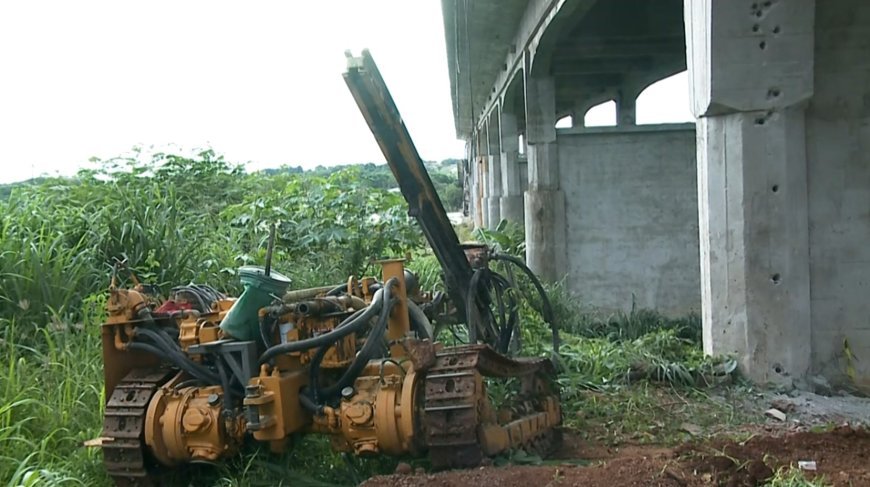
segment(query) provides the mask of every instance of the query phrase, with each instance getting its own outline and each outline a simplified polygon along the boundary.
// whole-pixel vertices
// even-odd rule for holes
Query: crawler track
[[[426,371],[425,394],[425,421],[426,437],[432,466],[439,469],[477,466],[487,454],[487,447],[483,444],[486,428],[499,427],[507,432],[511,448],[523,448],[543,454],[550,449],[558,435],[556,430],[560,421],[560,414],[547,409],[547,405],[558,404],[558,396],[552,385],[555,374],[551,361],[544,359],[528,359],[514,360],[499,354],[485,344],[445,348],[438,352],[435,365]],[[484,377],[503,379],[518,378],[521,385],[521,393],[517,400],[509,405],[514,414],[499,421],[499,414],[494,411],[487,398]]]
[[[117,385],[107,403],[105,411],[102,436],[109,439],[103,441],[102,447],[105,468],[117,486],[151,487],[158,484],[149,473],[148,464],[149,460],[143,437],[144,423],[148,405],[158,387],[167,381],[175,373],[171,370],[163,368],[151,368],[147,369],[134,369]]]

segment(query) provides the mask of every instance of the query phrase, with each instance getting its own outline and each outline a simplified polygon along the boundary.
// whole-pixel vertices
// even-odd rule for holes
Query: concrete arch
[[[601,102],[587,109],[583,116],[584,126],[588,127],[617,126],[617,102],[613,99]]]
[[[518,70],[511,79],[506,89],[503,97],[501,101],[501,112],[510,113],[518,118],[517,123],[520,128],[525,127],[525,95],[524,78],[521,70]]]
[[[572,31],[582,20],[586,12],[594,5],[595,1],[585,0],[565,0],[554,15],[551,21],[538,40],[536,48],[531,52],[530,75],[537,77],[550,75],[553,56],[559,41]]]
[[[695,121],[690,109],[688,82],[688,76],[687,71],[681,71],[648,84],[641,91],[635,100],[636,110],[636,124],[641,125],[671,123],[686,123]]]
[[[527,55],[526,76],[536,78],[552,77],[555,84],[557,114],[575,113],[575,126],[579,124],[580,114],[590,107],[611,99],[616,100],[618,125],[635,125],[634,102],[639,92],[649,84],[686,69],[685,33],[683,27],[683,5],[681,0],[624,0],[620,2],[593,2],[581,0],[566,0],[554,15]],[[625,10],[637,12],[636,16],[624,17]]]

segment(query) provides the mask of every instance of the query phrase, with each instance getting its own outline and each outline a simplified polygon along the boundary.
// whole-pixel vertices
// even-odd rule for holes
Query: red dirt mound
[[[682,457],[685,470],[709,475],[717,485],[734,486],[758,486],[771,477],[778,468],[796,464],[800,461],[814,461],[818,470],[806,473],[807,478],[822,476],[835,485],[870,485],[870,431],[843,427],[827,433],[802,432],[789,434],[781,437],[755,436],[738,443],[720,440],[700,445],[685,446],[678,449],[677,454]]]
[[[571,465],[490,467],[416,475],[394,475],[374,477],[363,484],[368,487],[395,486],[456,486],[483,485],[548,487],[577,485],[590,486],[647,486],[664,487],[717,486],[738,487],[763,485],[779,468],[794,465],[799,461],[816,461],[817,472],[807,472],[807,478],[822,476],[835,486],[870,486],[870,432],[846,427],[823,433],[800,432],[779,436],[754,436],[745,441],[713,440],[705,443],[685,445],[673,450],[654,446],[632,445],[618,450],[582,444],[577,438],[568,438],[569,445],[560,452],[562,457],[567,453],[577,454],[577,460],[589,460],[600,463],[584,467]]]

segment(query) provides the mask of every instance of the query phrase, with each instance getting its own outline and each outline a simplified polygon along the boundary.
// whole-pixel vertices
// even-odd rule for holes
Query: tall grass
[[[84,440],[99,436],[102,411],[102,369],[96,328],[92,326],[81,330],[71,327],[58,326],[41,329],[32,339],[37,346],[27,346],[16,343],[14,337],[18,336],[15,322],[0,322],[0,354],[5,360],[0,378],[0,480],[6,479],[9,485],[61,484],[76,485],[106,484],[107,480],[101,468],[97,452],[80,447]]]
[[[98,272],[93,265],[94,253],[85,240],[80,239],[70,244],[65,234],[54,232],[46,223],[34,228],[14,225],[8,215],[0,223],[3,237],[0,241],[0,313],[0,317],[16,317],[28,323],[33,321],[44,322],[52,316],[64,315],[79,304],[84,294],[92,291],[99,281]]]

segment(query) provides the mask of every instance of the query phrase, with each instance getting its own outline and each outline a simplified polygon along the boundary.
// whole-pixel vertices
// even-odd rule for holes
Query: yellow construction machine
[[[275,453],[288,447],[291,436],[300,433],[329,435],[334,449],[359,455],[428,455],[434,469],[476,466],[483,458],[519,448],[543,451],[552,445],[562,418],[553,364],[548,358],[514,358],[510,352],[519,332],[518,293],[513,279],[490,268],[490,260],[503,260],[530,276],[540,295],[539,306],[553,329],[554,349],[559,344],[546,295],[534,275],[520,260],[479,245],[461,245],[374,61],[365,50],[360,57],[349,57],[345,81],[380,146],[408,204],[410,215],[417,219],[442,268],[446,293],[424,292],[400,259],[380,261],[381,276],[350,278],[344,283],[310,289],[288,290],[289,280],[271,269],[272,236],[265,267],[243,267],[239,272],[245,291],[233,299],[205,285],[179,286],[164,300],[138,281],[129,289],[120,288],[113,276],[102,335],[106,398],[103,435],[100,442],[107,472],[120,486],[157,484],[163,471],[194,462],[218,462],[238,453],[245,441],[266,442]],[[437,340],[441,331],[459,327],[467,337],[467,344],[447,347]],[[509,397],[491,398],[486,386],[498,381],[510,382],[517,389]]]

